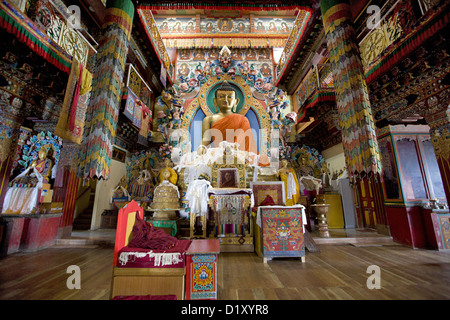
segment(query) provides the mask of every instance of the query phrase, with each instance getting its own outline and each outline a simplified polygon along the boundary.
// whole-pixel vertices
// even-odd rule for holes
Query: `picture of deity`
[[[219,58],[219,55],[218,50],[212,49],[209,52],[209,59],[211,60],[215,60]]]
[[[203,50],[199,49],[196,49],[194,52],[194,60],[204,60],[205,58],[205,56]]]
[[[179,59],[182,60],[189,60],[191,55],[190,54],[190,50],[188,49],[181,49],[179,55]]]
[[[263,76],[266,77],[272,76],[272,72],[271,68],[270,68],[268,63],[263,63],[261,66],[260,71]]]
[[[258,21],[256,27],[256,31],[259,32],[265,32],[266,30],[265,26],[264,26],[262,21]]]
[[[219,31],[224,32],[231,32],[233,28],[233,24],[231,19],[219,19],[219,20],[217,24]]]
[[[271,58],[270,50],[267,48],[260,48],[258,52],[258,59],[259,61],[264,60],[270,60]]]
[[[212,21],[208,21],[206,24],[206,25],[203,29],[203,26],[201,32],[212,33],[216,31],[216,30],[215,26],[214,26]]]
[[[232,58],[235,60],[242,60],[242,58],[240,50],[236,49],[233,49],[232,52]]]
[[[178,70],[178,75],[181,76],[181,75],[185,77],[187,77],[189,74],[190,70],[187,64],[186,63],[182,63],[184,64],[181,64]]]
[[[254,49],[248,49],[246,52],[246,60],[256,60],[257,58],[256,53]]]
[[[273,32],[277,32],[277,28],[274,22],[272,22],[274,21],[270,22],[268,31]]]
[[[177,21],[179,22],[176,22],[172,30],[174,32],[180,33],[182,32],[181,23],[182,22]]]
[[[185,33],[193,33],[195,32],[194,23],[191,21],[189,21],[187,26],[185,30]]]
[[[237,27],[237,31],[240,33],[244,33],[245,28],[244,23],[240,22]]]
[[[160,33],[164,33],[169,32],[169,27],[167,21],[165,21],[159,26],[158,30],[159,28]]]

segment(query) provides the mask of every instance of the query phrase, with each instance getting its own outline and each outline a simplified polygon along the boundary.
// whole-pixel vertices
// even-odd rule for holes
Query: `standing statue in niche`
[[[203,120],[202,127],[202,145],[208,146],[212,141],[216,147],[223,141],[234,143],[238,142],[240,150],[252,152],[257,154],[257,146],[251,130],[250,124],[247,118],[241,114],[235,113],[239,100],[236,96],[235,88],[226,81],[224,81],[220,87],[216,90],[213,102],[217,113],[207,117]]]

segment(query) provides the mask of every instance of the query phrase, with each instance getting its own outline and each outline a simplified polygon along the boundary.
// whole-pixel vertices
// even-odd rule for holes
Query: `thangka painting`
[[[245,230],[244,225],[246,222],[246,216],[245,199],[246,195],[240,194],[230,195],[220,194],[216,194],[212,196],[213,209],[215,222],[215,236],[228,234],[232,234],[245,236]]]
[[[136,102],[137,97],[136,96],[132,91],[127,88],[128,89],[126,103],[125,102],[124,115],[128,118],[132,121],[133,121],[134,115],[134,109]]]
[[[293,257],[304,256],[304,241],[303,232],[302,209],[285,207],[286,208],[261,208],[262,234],[262,240],[264,253],[264,257]]]

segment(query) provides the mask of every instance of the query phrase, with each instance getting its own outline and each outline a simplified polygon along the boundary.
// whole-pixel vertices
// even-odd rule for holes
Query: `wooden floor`
[[[397,245],[382,246],[320,245],[321,253],[306,253],[306,263],[302,264],[298,259],[275,259],[266,264],[254,253],[222,253],[219,257],[219,270],[218,275],[219,299],[230,300],[257,300],[342,299],[346,300],[387,299],[450,299],[450,253],[427,250],[416,250]],[[83,248],[62,248],[54,247],[34,253],[19,253],[10,255],[0,261],[0,299],[20,299],[71,300],[75,299],[96,300],[109,299],[109,294],[112,269],[113,250],[111,247],[87,246]],[[78,265],[81,271],[81,289],[67,289],[66,282],[70,274],[66,273],[69,265]],[[368,289],[366,283],[369,276],[366,269],[372,264],[380,267],[381,289]]]

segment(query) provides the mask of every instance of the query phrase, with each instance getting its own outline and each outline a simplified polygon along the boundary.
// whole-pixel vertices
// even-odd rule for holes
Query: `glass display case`
[[[406,126],[390,126],[387,135],[380,135],[378,140],[383,170],[383,189],[384,197],[386,202],[405,202],[418,201],[425,202],[431,199],[438,199],[442,201],[446,201],[443,185],[438,165],[429,132],[429,127],[421,125],[417,126],[412,125]]]

